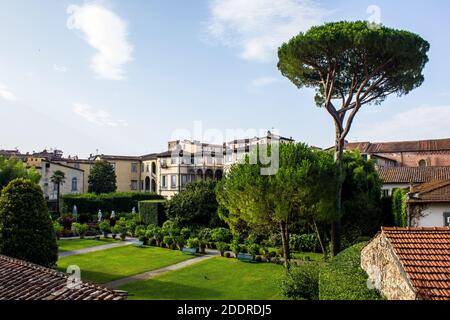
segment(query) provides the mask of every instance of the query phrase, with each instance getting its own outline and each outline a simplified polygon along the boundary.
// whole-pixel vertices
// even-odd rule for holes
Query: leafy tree
[[[218,209],[218,203],[215,194],[215,182],[211,181],[201,181],[187,184],[185,189],[174,196],[168,201],[167,208],[167,216],[179,226],[191,226],[193,225],[209,227],[215,227],[218,225],[219,221],[217,213]]]
[[[340,219],[342,212],[343,156],[344,144],[356,115],[363,106],[372,104],[379,105],[391,94],[406,95],[425,81],[422,72],[428,60],[429,43],[417,35],[406,31],[391,29],[383,26],[371,27],[365,21],[330,23],[312,28],[305,33],[301,33],[279,48],[279,60],[278,67],[282,74],[299,88],[307,87],[316,89],[315,103],[326,110],[332,117],[335,127],[335,151],[337,191],[336,189],[336,205],[337,217],[332,229],[333,253],[337,254],[340,250]]]
[[[56,210],[59,215],[60,211],[60,186],[65,183],[65,173],[59,170],[58,170],[54,172],[50,179],[51,179],[51,182],[56,185],[57,189],[57,204],[56,206],[57,210]]]
[[[115,192],[117,188],[116,183],[116,177],[115,170],[112,164],[105,160],[100,160],[95,163],[92,167],[88,180],[88,189],[89,193],[94,193],[98,194],[105,193],[110,193]]]
[[[286,267],[290,258],[289,240],[291,224],[301,217],[324,221],[329,220],[331,197],[330,187],[335,185],[329,181],[333,179],[334,165],[332,157],[323,152],[316,152],[303,144],[281,144],[279,148],[279,168],[276,174],[267,176],[260,174],[261,165],[249,164],[249,158],[242,164],[233,165],[230,171],[217,187],[217,196],[219,203],[228,209],[229,214],[223,217],[228,224],[234,225],[236,221],[243,220],[251,227],[276,226],[281,236]]]
[[[24,260],[48,267],[53,267],[58,259],[57,251],[58,251],[55,233],[51,219],[49,215],[41,188],[30,180],[21,178],[11,181],[2,191],[0,199],[0,253],[4,255]]]
[[[13,157],[8,159],[0,155],[0,190],[7,186],[9,182],[15,179],[20,178],[25,178],[30,180],[34,183],[38,184],[41,177],[38,171],[34,168],[27,169],[23,162],[19,158]]]

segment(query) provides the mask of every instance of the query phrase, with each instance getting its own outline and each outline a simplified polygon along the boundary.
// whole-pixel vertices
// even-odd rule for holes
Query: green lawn
[[[181,299],[204,300],[214,299],[225,300],[265,300],[282,299],[278,285],[278,281],[283,271],[283,267],[279,265],[264,263],[248,263],[239,261],[235,259],[229,259],[217,257],[190,266],[180,270],[167,273],[153,279],[132,283],[119,288],[130,293],[129,299],[140,300],[148,300],[152,299],[157,300],[172,299],[177,300]]]
[[[139,248],[131,245],[131,246],[122,247],[110,249],[74,256],[67,257],[59,259],[58,263],[58,270],[65,271],[69,265],[75,265],[80,267],[82,279],[99,283],[106,283],[118,279],[148,271],[157,269],[174,264],[192,258],[192,256],[186,255],[179,251],[175,251],[161,248],[151,247]]]
[[[59,252],[73,251],[76,250],[93,247],[108,244],[115,242],[117,242],[117,240],[113,240],[112,238],[102,238],[98,240],[92,239],[84,239],[62,240],[57,240]]]

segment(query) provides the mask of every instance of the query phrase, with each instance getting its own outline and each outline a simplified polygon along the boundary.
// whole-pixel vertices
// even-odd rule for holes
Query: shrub
[[[191,231],[190,229],[185,227],[186,228],[182,228],[180,232],[180,235],[183,239],[188,240],[191,236]]]
[[[211,229],[209,228],[203,228],[198,232],[199,239],[207,241],[211,241]]]
[[[259,255],[260,251],[260,246],[257,244],[253,243],[248,245],[248,253],[254,256]]]
[[[186,239],[184,237],[180,236],[176,236],[174,239],[177,247],[178,247],[179,250],[182,250],[186,243]]]
[[[64,228],[59,222],[55,221],[54,223],[53,221],[53,227],[55,234],[58,240],[63,234],[64,230]]]
[[[295,235],[295,234],[290,236],[289,246],[292,251],[307,252],[316,252],[317,248],[319,244],[318,242],[317,235],[315,234],[311,234]]]
[[[2,191],[0,199],[0,250],[1,254],[20,259],[48,267],[53,267],[58,259],[58,250],[55,233],[46,205],[42,191],[40,187],[29,180],[21,179],[16,179],[9,183]]]
[[[167,222],[164,222],[161,229],[164,235],[176,236],[179,235],[180,231],[177,227],[176,229],[175,223],[173,221],[169,220],[165,221]]]
[[[230,246],[230,250],[235,254],[236,258],[239,253],[240,253],[241,245],[240,245],[238,240],[236,239],[235,239],[231,242]]]
[[[223,258],[225,252],[228,248],[228,245],[224,242],[217,242],[216,245],[217,251],[218,249],[220,253]]]
[[[282,294],[287,298],[298,300],[300,299],[313,300],[319,300],[319,279],[321,267],[320,264],[314,263],[305,263],[298,266],[291,266],[285,273],[280,284]]]
[[[187,247],[190,248],[199,248],[200,244],[200,242],[198,238],[189,238],[187,241]]]
[[[164,198],[159,195],[151,193],[131,192],[114,192],[116,193],[102,194],[98,195],[91,193],[80,194],[76,195],[70,194],[62,196],[63,205],[69,209],[76,205],[79,213],[87,213],[93,215],[97,214],[99,209],[103,212],[109,212],[113,211],[120,212],[131,212],[132,208],[134,207],[138,209],[138,202],[146,200],[163,200]]]
[[[231,241],[232,239],[232,235],[230,230],[225,228],[216,228],[211,231],[211,239],[216,242],[225,242],[227,243]]]
[[[138,201],[138,208],[142,223],[145,225],[151,224],[161,226],[167,220],[165,212],[165,206],[166,200],[146,200],[144,201]]]
[[[148,241],[148,245],[151,246],[157,246],[156,240],[154,238],[150,238]]]
[[[173,243],[174,245],[175,240],[174,242],[174,237],[167,235],[168,236],[164,236],[163,241],[166,245],[170,247]]]
[[[377,292],[368,289],[367,284],[368,275],[360,268],[360,261],[361,249],[364,247],[365,243],[360,243],[345,250],[338,255],[321,271],[319,284],[321,300],[378,300],[380,297]]]
[[[406,211],[406,197],[407,191],[403,189],[396,189],[393,191],[392,200],[392,210],[393,218],[394,222],[397,227],[405,227],[407,224]]]
[[[123,242],[125,240],[129,230],[128,229],[127,220],[124,218],[120,218],[116,223],[116,224],[113,228],[113,233],[118,234],[120,234],[120,237]]]
[[[127,233],[128,232],[132,237],[136,236],[136,233],[135,233],[137,225],[135,221],[133,220],[126,220]]]
[[[145,242],[143,243],[147,245],[148,239],[146,235],[146,231],[147,231],[145,227],[141,225],[137,225],[139,226],[136,226],[134,233],[137,238],[138,236],[139,241]]]
[[[99,228],[100,230],[104,235],[106,238],[108,234],[111,230],[110,223],[106,220],[104,220],[99,223]]]
[[[88,231],[89,229],[89,226],[86,224],[74,223],[72,225],[72,230],[76,235],[80,236],[80,237],[82,240]]]

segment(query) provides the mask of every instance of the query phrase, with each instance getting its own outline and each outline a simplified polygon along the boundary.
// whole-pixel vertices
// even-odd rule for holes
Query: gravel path
[[[88,253],[100,251],[108,249],[120,247],[127,246],[134,244],[136,242],[130,241],[123,241],[125,242],[120,242],[102,245],[97,246],[93,247],[85,248],[77,250],[62,252],[58,254],[59,258],[60,258]]]

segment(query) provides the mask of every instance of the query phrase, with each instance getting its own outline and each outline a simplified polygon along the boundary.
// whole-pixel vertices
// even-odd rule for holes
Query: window
[[[149,164],[147,164],[146,167],[146,172],[150,172],[149,168],[150,170],[149,165]]]
[[[76,177],[72,178],[71,191],[73,192],[77,192],[78,190],[78,186],[77,188],[78,181]]]
[[[427,167],[427,163],[425,159],[424,161],[423,159],[419,161],[419,167]]]
[[[131,182],[130,186],[131,190],[137,190],[138,188],[138,181],[136,180],[131,180]]]
[[[382,192],[382,196],[386,198],[389,197],[389,190],[387,189],[383,189]]]
[[[189,175],[181,175],[181,187],[183,187],[187,184],[188,176]]]
[[[156,175],[156,166],[155,162],[152,162],[152,173]]]
[[[171,178],[171,188],[174,189],[176,188],[176,177],[177,179],[176,175],[172,175]]]
[[[131,166],[131,172],[136,173],[138,172],[138,164],[136,163],[132,163]]]
[[[444,226],[446,227],[450,227],[450,213],[444,213]]]
[[[177,158],[175,157],[171,157],[171,164],[177,164]]]
[[[74,168],[79,169],[80,169],[80,164],[78,163],[74,163]]]
[[[161,181],[162,185],[162,188],[166,189],[167,187],[167,177],[168,176],[164,175],[162,177],[162,183]]]

